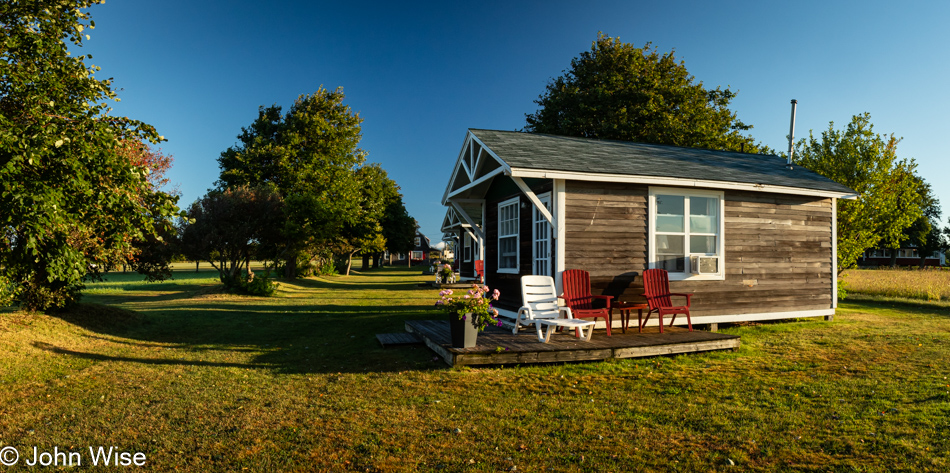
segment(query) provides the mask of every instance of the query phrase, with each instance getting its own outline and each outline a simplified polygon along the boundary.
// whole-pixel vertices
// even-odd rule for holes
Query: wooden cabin
[[[692,292],[692,322],[696,324],[805,317],[833,316],[837,302],[836,261],[836,200],[855,196],[854,190],[775,156],[470,128],[441,201],[448,209],[441,229],[459,239],[461,276],[474,277],[474,260],[484,259],[487,286],[501,291],[498,309],[512,318],[521,305],[520,276],[532,274],[552,275],[560,288],[560,274],[569,268],[590,271],[593,292],[629,302],[643,301],[642,271],[653,267],[668,269],[673,292]]]
[[[408,253],[396,253],[390,254],[388,251],[384,253],[384,258],[392,264],[401,265],[407,265],[427,264],[434,251],[441,254],[438,250],[434,250],[431,245],[429,238],[417,230],[413,240],[413,249]]]

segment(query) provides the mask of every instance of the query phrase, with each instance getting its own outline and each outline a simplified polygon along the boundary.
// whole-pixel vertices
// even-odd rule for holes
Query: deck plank
[[[420,338],[413,334],[408,332],[401,332],[397,333],[393,333],[377,334],[376,337],[382,347],[385,348],[392,346],[398,346],[416,344],[422,344],[423,342]]]
[[[419,320],[405,322],[406,331],[417,336],[450,365],[482,365],[527,364],[578,361],[592,361],[619,358],[643,357],[690,353],[718,350],[733,350],[739,347],[740,341],[738,336],[696,330],[692,332],[680,327],[666,327],[664,333],[659,333],[657,327],[645,328],[643,334],[631,329],[625,334],[616,329],[609,338],[604,330],[595,330],[592,340],[588,342],[575,338],[572,330],[553,334],[549,343],[538,342],[534,327],[520,330],[518,334],[512,334],[510,330],[491,326],[479,334],[477,347],[468,348],[454,348],[450,346],[449,323],[443,320]]]

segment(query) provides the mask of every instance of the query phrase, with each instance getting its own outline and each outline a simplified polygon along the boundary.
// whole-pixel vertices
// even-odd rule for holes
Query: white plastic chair
[[[585,320],[573,319],[570,308],[558,306],[558,298],[553,278],[546,276],[522,276],[522,298],[524,305],[519,309],[512,333],[517,335],[523,318],[525,326],[534,323],[539,341],[545,343],[549,341],[553,330],[557,327],[573,328],[578,329],[578,335],[583,337],[583,327],[589,329],[585,338],[589,341],[592,335],[594,322]],[[547,326],[546,333],[542,334],[542,325]]]

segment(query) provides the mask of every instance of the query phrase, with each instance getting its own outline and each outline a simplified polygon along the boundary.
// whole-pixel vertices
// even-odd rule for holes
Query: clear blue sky
[[[693,76],[708,87],[727,86],[739,93],[731,107],[745,123],[754,125],[753,138],[777,150],[786,151],[791,99],[799,100],[796,138],[823,131],[831,120],[840,129],[856,114],[870,111],[876,131],[903,137],[898,156],[917,159],[920,174],[932,184],[945,208],[950,208],[945,138],[950,106],[950,27],[950,2],[814,1],[793,2],[573,1],[434,3],[368,2],[169,0],[161,2],[110,0],[89,10],[96,25],[82,52],[94,54],[91,63],[102,67],[99,78],[113,77],[121,99],[113,112],[152,123],[168,140],[161,148],[176,159],[168,177],[181,188],[183,208],[204,194],[218,177],[217,157],[256,116],[259,105],[279,104],[286,109],[298,95],[343,86],[347,104],[364,119],[362,148],[401,186],[407,207],[433,242],[440,241],[443,210],[439,201],[468,128],[519,130],[548,80],[559,75],[579,53],[588,49],[599,31],[639,46],[650,41],[663,52],[673,49]]]

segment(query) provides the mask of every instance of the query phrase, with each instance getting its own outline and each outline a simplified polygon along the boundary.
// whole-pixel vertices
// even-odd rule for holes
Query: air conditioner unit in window
[[[719,256],[697,256],[695,255],[690,257],[691,272],[694,274],[714,274],[719,273]]]

